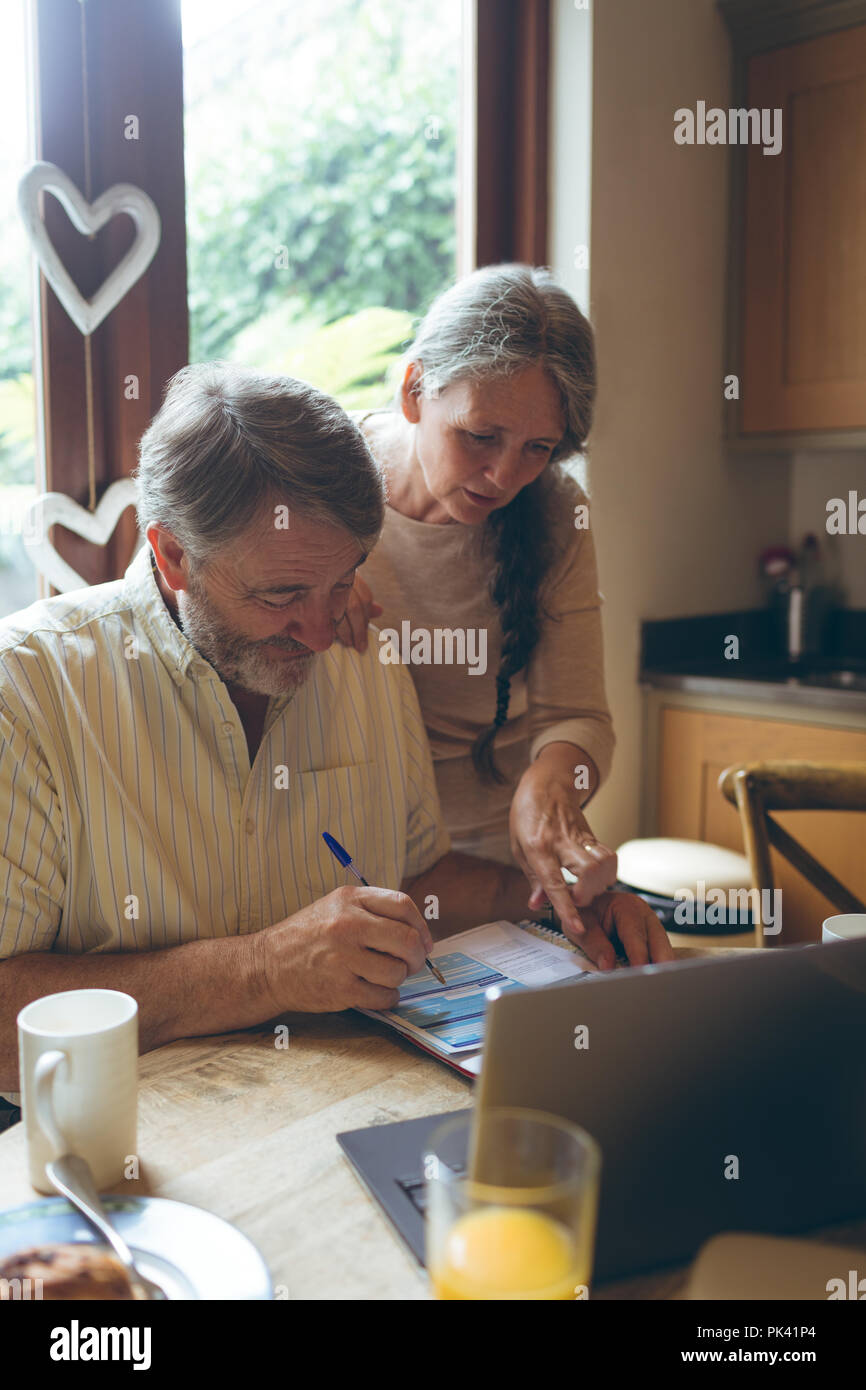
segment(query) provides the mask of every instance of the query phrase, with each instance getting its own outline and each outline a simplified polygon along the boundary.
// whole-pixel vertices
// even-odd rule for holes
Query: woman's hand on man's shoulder
[[[366,651],[368,640],[368,625],[372,619],[382,614],[383,609],[373,598],[372,592],[364,579],[356,573],[343,618],[336,624],[336,634],[339,641],[346,646],[353,647],[360,652]]]

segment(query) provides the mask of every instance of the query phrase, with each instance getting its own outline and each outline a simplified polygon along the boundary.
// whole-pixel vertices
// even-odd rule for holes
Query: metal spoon
[[[70,1201],[111,1247],[126,1270],[134,1286],[137,1299],[164,1300],[168,1297],[163,1289],[145,1276],[137,1269],[130,1249],[110,1222],[95,1187],[91,1170],[85,1158],[72,1154],[66,1154],[45,1164],[45,1171],[56,1189]]]

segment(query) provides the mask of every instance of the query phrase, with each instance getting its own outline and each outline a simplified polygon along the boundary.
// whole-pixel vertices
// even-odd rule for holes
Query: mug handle
[[[57,1124],[53,1103],[53,1088],[58,1066],[66,1060],[66,1054],[58,1050],[52,1050],[42,1053],[37,1059],[34,1069],[34,1097],[36,1117],[39,1125],[52,1148],[52,1159],[59,1157],[67,1152],[68,1146]]]

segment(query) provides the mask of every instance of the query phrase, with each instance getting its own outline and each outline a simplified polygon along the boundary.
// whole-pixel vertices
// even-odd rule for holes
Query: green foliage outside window
[[[194,47],[187,58],[188,244],[192,361],[221,357],[304,376],[352,408],[382,402],[388,370],[429,302],[454,276],[459,6],[456,0],[318,0],[315,5],[264,4]]]

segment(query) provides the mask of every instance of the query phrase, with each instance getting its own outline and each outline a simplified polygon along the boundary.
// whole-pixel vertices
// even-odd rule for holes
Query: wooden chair
[[[773,811],[804,810],[866,811],[866,763],[828,763],[789,761],[767,761],[734,765],[724,770],[718,780],[719,789],[739,811],[746,853],[750,864],[753,889],[759,890],[756,896],[762,900],[762,890],[774,890],[770,846],[779,852],[843,913],[864,913],[866,906],[768,814]],[[755,914],[756,946],[784,945],[784,932],[772,937],[764,933],[760,907]]]

